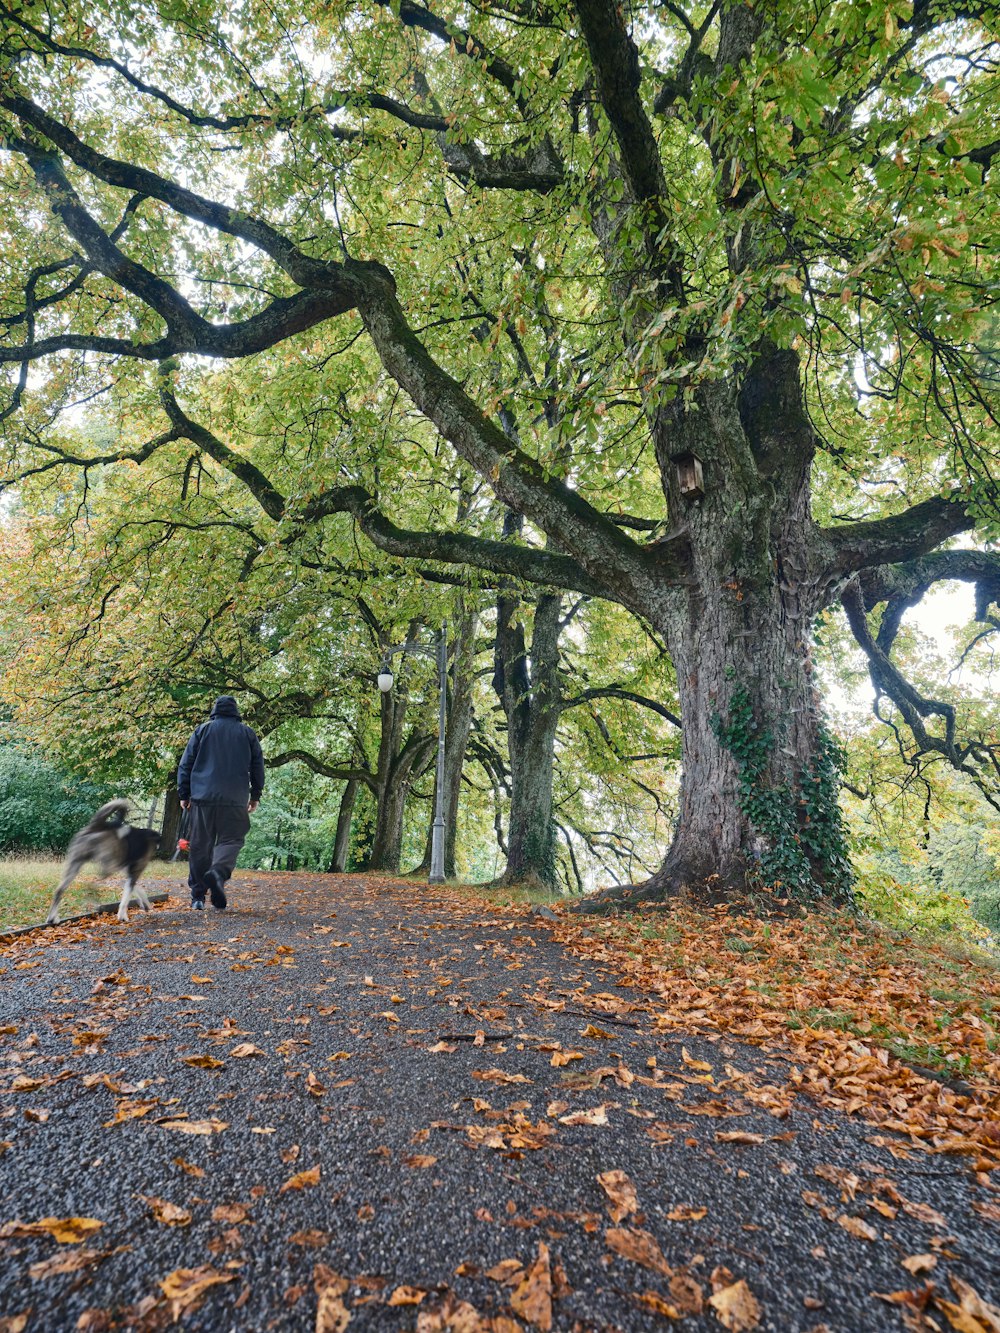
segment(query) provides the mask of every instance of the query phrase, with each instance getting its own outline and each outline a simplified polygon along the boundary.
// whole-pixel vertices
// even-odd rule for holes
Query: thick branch
[[[276,768],[292,762],[299,762],[314,772],[329,779],[361,782],[375,792],[377,785],[375,776],[366,769],[327,764],[310,753],[295,749],[273,756],[267,756],[266,763],[269,768]]]
[[[957,496],[935,496],[894,516],[820,530],[819,536],[832,548],[831,572],[836,575],[844,575],[875,566],[910,560],[928,554],[948,538],[973,528],[975,522],[968,515],[966,503]]]

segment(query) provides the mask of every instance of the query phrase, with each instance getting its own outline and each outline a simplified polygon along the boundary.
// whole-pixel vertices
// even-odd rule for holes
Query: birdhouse
[[[688,499],[702,496],[704,492],[704,478],[702,461],[693,453],[685,452],[673,455],[671,460],[675,467],[679,492],[683,498]]]

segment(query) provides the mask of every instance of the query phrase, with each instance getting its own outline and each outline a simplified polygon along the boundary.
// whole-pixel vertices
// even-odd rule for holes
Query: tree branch
[[[900,514],[883,519],[863,521],[835,528],[819,529],[818,534],[832,550],[829,570],[835,575],[845,575],[878,565],[898,563],[928,554],[948,538],[972,529],[975,521],[968,515],[966,502],[956,496],[936,496],[911,507]]]
[[[600,698],[616,698],[631,702],[655,712],[680,730],[682,724],[680,717],[656,701],[638,693],[616,686],[587,688],[572,698],[565,700],[562,705],[563,710],[578,706],[590,700]]]
[[[267,756],[266,761],[267,767],[276,768],[294,762],[301,763],[315,773],[333,780],[341,780],[361,782],[374,791],[377,787],[375,776],[366,769],[327,764],[310,753],[295,749],[273,756]]]

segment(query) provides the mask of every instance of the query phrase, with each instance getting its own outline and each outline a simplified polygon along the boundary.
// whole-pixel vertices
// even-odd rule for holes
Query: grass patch
[[[0,928],[41,924],[47,916],[54,890],[59,881],[62,861],[52,858],[9,858],[0,860]],[[90,909],[98,902],[109,902],[120,897],[123,882],[120,874],[102,879],[88,866],[63,898],[59,913],[63,919]],[[148,888],[165,879],[171,883],[187,883],[187,863],[155,861],[151,864],[141,882]]]

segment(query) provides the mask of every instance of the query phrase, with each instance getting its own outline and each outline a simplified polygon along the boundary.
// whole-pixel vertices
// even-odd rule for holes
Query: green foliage
[[[729,722],[724,725],[717,713],[713,719],[713,731],[738,762],[740,808],[762,841],[759,860],[752,873],[759,884],[808,901],[819,893],[840,901],[850,901],[852,876],[838,799],[840,750],[825,728],[821,728],[814,765],[802,773],[796,790],[768,779],[774,740],[773,731],[758,724],[747,690],[740,685],[730,699]]]
[[[30,744],[6,741],[0,744],[0,853],[63,851],[76,831],[88,821],[98,807],[117,794],[109,788],[71,775],[46,760],[38,749]]]

